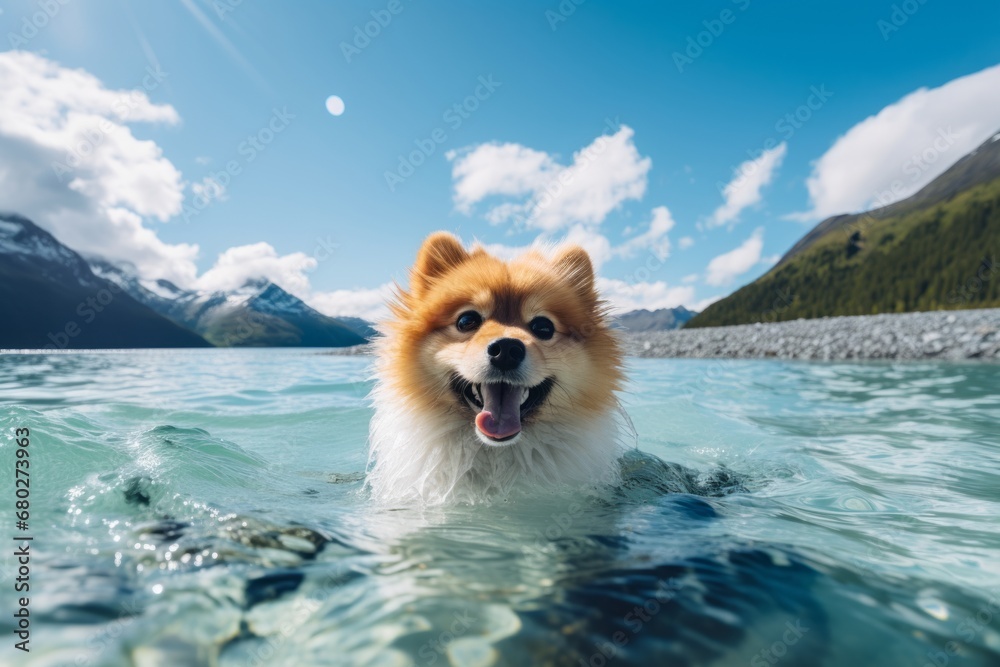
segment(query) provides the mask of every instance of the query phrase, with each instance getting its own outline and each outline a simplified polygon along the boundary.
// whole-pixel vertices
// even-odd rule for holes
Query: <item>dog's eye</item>
[[[555,332],[554,324],[548,318],[539,316],[533,319],[529,324],[529,328],[535,336],[543,340],[548,340],[552,338]]]
[[[479,328],[482,323],[482,318],[480,314],[474,311],[466,311],[459,316],[456,323],[456,326],[459,331],[465,333],[473,331]]]

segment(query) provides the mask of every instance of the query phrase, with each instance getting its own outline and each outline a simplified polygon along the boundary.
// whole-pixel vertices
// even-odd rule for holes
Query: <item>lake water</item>
[[[303,350],[110,351],[0,357],[0,461],[5,478],[0,505],[4,517],[14,515],[15,428],[30,428],[30,526],[24,533],[5,518],[0,573],[0,663],[7,665],[584,665],[1000,665],[1000,368],[994,365],[793,363],[774,361],[630,360],[631,385],[623,400],[637,432],[638,451],[626,457],[624,486],[596,492],[562,491],[472,507],[379,509],[363,495],[370,361]],[[30,654],[13,650],[16,564],[11,539],[31,534]]]

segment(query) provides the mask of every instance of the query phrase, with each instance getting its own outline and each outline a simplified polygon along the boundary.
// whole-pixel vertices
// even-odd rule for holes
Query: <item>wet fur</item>
[[[550,258],[535,250],[506,263],[479,247],[467,252],[453,235],[438,232],[426,240],[410,273],[410,291],[399,290],[376,343],[377,383],[372,395],[375,411],[371,424],[368,484],[374,498],[384,501],[471,502],[506,493],[519,486],[614,483],[622,450],[616,396],[622,381],[622,355],[617,338],[609,328],[606,307],[597,295],[591,262],[585,251],[575,246],[559,250]],[[513,445],[486,445],[477,437],[473,412],[457,398],[450,385],[455,374],[479,383],[483,371],[487,344],[500,336],[519,338],[527,348],[526,370],[528,387],[552,376],[556,382],[546,401],[524,420],[522,432]],[[527,322],[541,314],[555,322],[556,335],[548,342],[532,336]],[[476,332],[462,334],[454,325],[459,314],[471,309],[483,314],[484,322]]]

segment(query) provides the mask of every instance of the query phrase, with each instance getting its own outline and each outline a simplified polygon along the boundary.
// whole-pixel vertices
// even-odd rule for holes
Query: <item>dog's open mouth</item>
[[[459,397],[476,412],[475,424],[481,434],[491,441],[499,443],[511,440],[520,433],[524,419],[543,404],[555,381],[549,378],[535,386],[529,387],[504,383],[473,383],[457,376],[452,380],[452,388]]]

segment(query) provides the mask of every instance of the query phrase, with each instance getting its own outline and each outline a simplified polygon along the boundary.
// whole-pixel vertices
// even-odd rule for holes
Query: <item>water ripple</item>
[[[639,433],[640,449],[625,459],[623,485],[597,494],[545,493],[514,496],[487,506],[385,510],[368,504],[363,489],[370,361],[300,350],[198,350],[0,355],[0,421],[6,430],[32,428],[32,522],[37,529],[33,607],[37,647],[23,664],[345,665],[668,664],[921,664],[958,646],[965,665],[992,665],[1000,660],[1000,456],[1000,376],[993,365],[924,363],[796,363],[772,361],[632,360],[625,403]],[[0,442],[0,464],[13,467],[14,450],[9,439]],[[0,559],[0,576],[10,577],[12,558]]]

